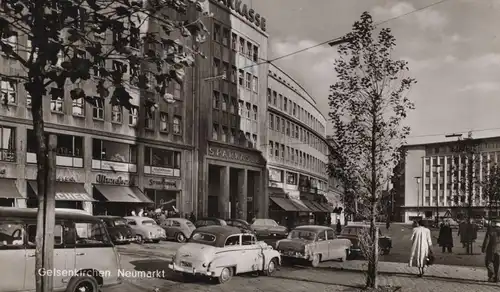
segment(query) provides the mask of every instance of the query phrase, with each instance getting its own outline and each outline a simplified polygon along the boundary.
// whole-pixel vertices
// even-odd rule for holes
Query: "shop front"
[[[145,193],[148,197],[148,198],[154,202],[154,209],[161,209],[168,212],[180,213],[181,205],[181,180],[170,179],[164,178],[157,178],[147,177],[145,185]]]
[[[134,213],[137,214],[153,206],[154,202],[147,197],[137,186],[137,175],[126,173],[94,173],[93,192],[93,197],[96,201],[94,204],[94,215],[102,215],[129,216]]]

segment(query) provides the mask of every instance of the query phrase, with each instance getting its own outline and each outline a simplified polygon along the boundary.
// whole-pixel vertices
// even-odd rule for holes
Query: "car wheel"
[[[217,280],[218,280],[218,283],[221,284],[225,283],[231,280],[233,275],[233,269],[228,267],[224,267],[226,268],[223,268],[220,275]]]
[[[186,238],[183,233],[178,233],[177,232],[176,237],[177,242],[182,243],[184,243],[186,240]]]
[[[73,277],[70,281],[65,291],[68,292],[98,292],[99,290],[99,286],[95,278],[90,276],[76,276],[78,277]]]
[[[313,254],[313,258],[311,262],[312,267],[318,267],[320,263],[320,256],[319,254],[315,254],[314,256]]]
[[[349,251],[351,250],[347,249],[346,248],[344,256],[340,259],[342,263],[343,262],[346,262],[348,257],[349,257]]]
[[[264,273],[266,276],[270,276],[277,270],[278,262],[276,258],[273,258],[269,263],[267,269],[265,269]]]
[[[143,244],[144,242],[144,240],[142,236],[141,235],[137,235],[136,238],[136,242],[139,244]]]

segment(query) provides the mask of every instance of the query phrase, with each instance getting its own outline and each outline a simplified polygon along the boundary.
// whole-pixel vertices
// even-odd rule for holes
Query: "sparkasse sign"
[[[266,31],[266,19],[263,17],[258,13],[256,13],[254,9],[249,9],[247,5],[242,2],[242,0],[218,0],[218,2],[224,5],[232,10],[237,12],[239,14],[245,18],[250,22],[254,24],[261,29],[263,30],[261,31]]]

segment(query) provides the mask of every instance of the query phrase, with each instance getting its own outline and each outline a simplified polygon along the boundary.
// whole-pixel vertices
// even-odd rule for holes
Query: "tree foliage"
[[[405,95],[416,81],[403,75],[408,71],[407,61],[393,59],[392,55],[396,45],[396,41],[389,28],[383,28],[376,34],[376,27],[370,14],[366,12],[361,15],[361,19],[355,22],[352,31],[346,37],[347,43],[338,47],[339,58],[335,61],[335,70],[337,74],[337,81],[330,89],[329,103],[331,111],[329,115],[333,123],[336,146],[335,153],[343,162],[338,170],[340,177],[345,177],[356,181],[356,200],[366,206],[370,220],[370,237],[373,243],[373,250],[368,259],[367,287],[377,287],[378,235],[376,223],[382,191],[387,188],[393,168],[401,158],[400,150],[410,129],[402,124],[408,111],[414,108],[413,104]]]

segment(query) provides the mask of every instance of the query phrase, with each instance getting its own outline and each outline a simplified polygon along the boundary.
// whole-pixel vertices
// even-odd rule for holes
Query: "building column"
[[[239,219],[246,220],[247,214],[247,200],[248,178],[247,180],[248,173],[247,169],[242,169],[238,171],[238,205],[239,209],[237,213],[234,217]]]
[[[261,171],[258,172],[255,172],[254,177],[254,200],[256,200],[257,211],[255,215],[257,219],[258,218],[268,218],[268,196],[266,182],[268,181],[264,178],[268,177]]]
[[[230,214],[229,215],[230,199],[230,168],[227,166],[220,168],[220,181],[219,185],[218,204],[219,217],[224,219],[228,219]]]

